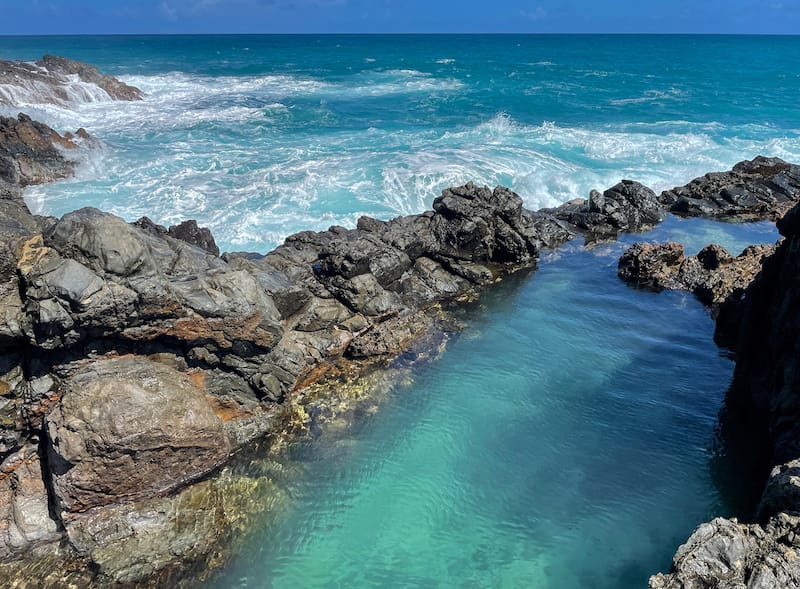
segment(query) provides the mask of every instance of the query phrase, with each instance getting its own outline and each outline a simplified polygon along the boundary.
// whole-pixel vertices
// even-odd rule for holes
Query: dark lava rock
[[[0,452],[8,479],[0,478],[0,498],[23,511],[0,510],[0,554],[8,559],[68,556],[105,583],[139,584],[186,559],[205,563],[227,533],[269,502],[253,490],[265,483],[225,470],[210,478],[235,453],[265,436],[306,424],[309,417],[300,402],[308,391],[335,387],[352,382],[395,359],[427,333],[447,324],[449,303],[472,299],[486,286],[517,270],[535,267],[542,249],[558,247],[581,230],[596,237],[641,230],[658,222],[663,214],[653,192],[638,184],[625,181],[582,205],[571,204],[552,211],[528,212],[513,191],[469,184],[444,190],[429,212],[383,221],[362,217],[356,228],[297,233],[267,255],[219,255],[211,234],[190,222],[166,229],[145,218],[133,224],[93,208],[80,209],[55,220],[31,216],[20,196],[20,186],[70,173],[54,146],[65,140],[23,116],[8,121],[0,135],[0,193],[0,439]],[[643,254],[631,260],[631,273],[661,284],[678,263],[677,280],[693,286],[708,284],[714,302],[720,289],[734,283],[736,259],[712,248],[694,259]],[[45,67],[101,85],[92,69],[48,58]],[[775,362],[789,356],[779,339],[762,345]],[[772,282],[790,281],[799,273],[793,268]],[[787,315],[775,329],[795,329]],[[778,293],[746,296],[747,304]],[[41,570],[31,569],[29,577],[39,582]],[[773,169],[762,166],[747,177]]]
[[[644,185],[630,180],[625,180],[602,193],[592,191],[587,201],[573,201],[551,211],[558,218],[564,220],[586,232],[587,241],[591,242],[606,239],[612,239],[623,232],[636,232],[651,228],[663,220],[665,213],[655,193]]]
[[[69,177],[74,169],[74,163],[64,156],[63,150],[75,149],[77,144],[63,137],[46,125],[33,120],[21,112],[17,118],[9,117],[0,117],[0,198],[3,192],[8,196],[21,200],[21,195],[17,189],[29,185],[38,184]]]
[[[763,262],[761,271],[744,291],[737,304],[732,307],[726,303],[721,307],[718,322],[737,327],[738,336],[735,340],[736,364],[733,382],[726,401],[727,405],[747,419],[747,446],[756,448],[766,445],[767,451],[761,460],[772,469],[759,507],[760,524],[740,524],[734,520],[718,519],[700,526],[687,543],[678,549],[670,574],[651,577],[651,589],[736,587],[779,588],[800,588],[800,560],[796,557],[800,544],[800,389],[800,296],[800,234],[797,220],[800,214],[800,206],[795,206],[778,225],[785,238]],[[725,255],[715,251],[704,258],[706,265],[724,267],[730,263]],[[781,163],[774,168],[786,170]]]
[[[684,186],[665,191],[658,198],[672,213],[688,216],[714,217],[743,220],[778,218],[800,200],[800,167],[786,162],[778,158],[768,158],[760,156],[752,160],[738,163],[731,171],[707,174]]]
[[[800,331],[800,324],[796,321],[800,310],[800,234],[797,230],[798,206],[778,226],[785,238],[773,255],[764,262],[761,274],[754,280],[745,293],[745,303],[737,347],[737,363],[731,393],[762,419],[773,450],[773,464],[780,464],[800,457]]]
[[[186,220],[175,226],[171,226],[166,233],[174,238],[196,246],[215,256],[219,255],[220,251],[210,230],[205,227],[198,227],[196,220]]]

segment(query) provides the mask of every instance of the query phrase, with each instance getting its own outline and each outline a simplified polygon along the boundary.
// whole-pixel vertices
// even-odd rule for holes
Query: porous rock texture
[[[800,166],[788,163],[778,158],[759,157],[738,163],[730,171],[711,173],[692,181],[684,186],[665,191],[660,195],[659,200],[669,211],[680,215],[741,220],[777,219],[796,203],[800,194]]]
[[[715,243],[707,246],[694,256],[685,256],[683,244],[672,242],[661,244],[637,242],[622,254],[618,264],[618,273],[621,278],[637,286],[658,290],[685,290],[693,293],[716,314],[721,304],[733,297],[741,298],[745,289],[760,271],[763,260],[775,251],[775,245],[755,245],[745,248],[737,257]]]

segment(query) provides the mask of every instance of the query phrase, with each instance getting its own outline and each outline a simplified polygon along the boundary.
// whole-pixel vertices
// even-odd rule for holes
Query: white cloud
[[[529,10],[523,9],[520,10],[520,16],[529,20],[536,21],[545,20],[548,16],[548,12],[543,6],[537,6]]]

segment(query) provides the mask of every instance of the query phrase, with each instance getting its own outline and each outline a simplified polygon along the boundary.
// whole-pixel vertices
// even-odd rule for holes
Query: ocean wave
[[[27,197],[37,213],[62,214],[79,206],[98,206],[132,220],[144,214],[165,225],[191,217],[210,227],[224,249],[268,250],[289,234],[306,229],[322,230],[331,225],[353,226],[361,214],[385,218],[425,211],[443,188],[471,181],[491,186],[505,184],[521,195],[529,208],[549,207],[615,184],[622,178],[631,178],[661,191],[709,171],[726,169],[743,158],[762,154],[800,160],[798,132],[776,137],[773,129],[746,128],[730,129],[720,124],[677,121],[590,128],[563,126],[548,121],[537,125],[524,124],[503,112],[474,125],[445,129],[436,128],[402,129],[374,125],[368,129],[333,130],[308,134],[292,126],[275,126],[293,113],[282,101],[257,106],[199,107],[182,88],[172,88],[170,101],[155,101],[116,106],[85,105],[79,114],[81,121],[91,117],[107,131],[120,133],[112,148],[86,158],[75,180],[32,188]],[[386,84],[394,74],[382,73],[372,78]]]
[[[0,101],[20,107],[43,104],[51,104],[63,106],[91,103],[103,103],[113,101],[108,93],[97,85],[81,81],[77,75],[66,76],[65,83],[56,84],[35,80],[20,78],[18,84],[0,84]]]

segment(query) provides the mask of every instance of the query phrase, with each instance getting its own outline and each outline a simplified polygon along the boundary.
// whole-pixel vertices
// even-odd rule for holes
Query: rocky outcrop
[[[732,299],[740,300],[746,288],[760,271],[763,260],[775,251],[775,245],[756,245],[747,247],[737,256],[732,255],[719,245],[713,244],[705,247],[695,256],[685,256],[682,244],[672,242],[661,244],[637,242],[622,255],[618,264],[618,276],[636,286],[658,290],[686,290],[696,295],[704,305],[711,307],[715,317],[721,304]]]
[[[13,557],[42,544],[51,552],[36,553],[48,558],[67,547],[67,554],[90,561],[106,582],[131,582],[182,559],[198,557],[223,537],[225,523],[237,520],[236,501],[205,480],[229,461],[231,455],[288,422],[304,424],[297,394],[333,370],[351,380],[371,367],[391,360],[440,322],[440,304],[470,296],[510,272],[535,265],[541,248],[557,246],[575,235],[566,224],[548,214],[525,211],[519,196],[504,188],[491,189],[470,185],[447,190],[434,201],[433,211],[385,222],[362,217],[355,229],[334,228],[322,233],[300,233],[266,256],[229,254],[219,258],[210,233],[192,222],[165,229],[144,218],[133,225],[95,209],[81,209],[56,220],[34,219],[20,201],[20,219],[7,218],[1,262],[9,281],[0,336],[6,420],[2,428],[3,458],[16,465],[26,448],[38,446],[42,483],[39,498],[48,509],[38,537],[26,528],[0,548]],[[190,497],[221,517],[181,514]],[[202,531],[203,542],[185,538],[186,527]],[[25,526],[9,516],[8,530],[22,530]],[[200,500],[202,488],[214,496]]]
[[[61,57],[46,54],[41,60],[34,62],[0,60],[0,105],[15,106],[26,103],[42,103],[65,104],[72,102],[87,102],[103,100],[118,100],[131,101],[143,99],[144,95],[138,88],[126,84],[111,76],[101,74],[95,66]]]
[[[742,220],[777,219],[800,200],[800,166],[790,164],[778,158],[759,157],[752,160],[740,162],[731,171],[706,174],[684,186],[665,191],[660,195],[659,200],[669,211],[680,215]]]
[[[8,199],[21,201],[21,188],[30,185],[43,183],[68,177],[73,173],[75,163],[65,156],[65,150],[71,150],[78,147],[74,140],[63,137],[46,125],[33,120],[21,112],[17,118],[9,117],[0,117],[0,199]]]
[[[763,588],[800,588],[800,560],[797,555],[800,544],[800,355],[800,326],[796,320],[800,307],[800,206],[796,206],[777,223],[784,238],[773,254],[764,260],[761,271],[744,292],[740,304],[734,309],[723,305],[718,321],[738,325],[738,337],[734,343],[737,358],[734,379],[726,402],[730,410],[742,416],[751,446],[766,445],[766,454],[761,460],[772,467],[758,510],[759,523],[744,525],[735,521],[720,519],[700,526],[685,545],[678,549],[670,574],[653,577],[649,585],[654,589],[732,587]]]
[[[585,231],[587,242],[591,242],[616,238],[621,232],[637,232],[652,228],[664,219],[665,212],[655,193],[650,189],[635,181],[625,180],[601,193],[594,189],[587,200],[578,199],[553,210],[555,216]]]
[[[698,527],[686,543],[679,548],[673,560],[673,572],[668,575],[660,574],[650,578],[650,589],[716,589],[720,588],[765,589],[789,589],[800,586],[800,561],[796,553],[800,545],[800,517],[784,514],[764,528],[755,524],[747,525],[719,517]]]

